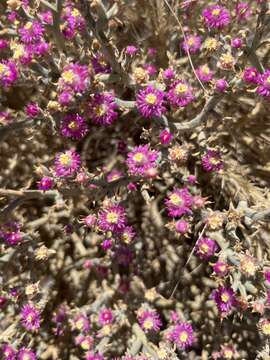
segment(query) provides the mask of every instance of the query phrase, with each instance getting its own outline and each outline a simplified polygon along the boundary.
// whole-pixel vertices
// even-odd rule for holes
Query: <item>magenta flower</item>
[[[186,106],[194,100],[194,96],[192,93],[192,88],[184,81],[179,80],[175,82],[174,82],[168,92],[167,96],[169,101],[172,106],[177,107],[184,107]]]
[[[83,93],[88,87],[90,83],[89,73],[88,68],[86,65],[81,65],[77,63],[73,63],[64,67],[64,69],[58,82],[59,89],[62,91],[68,91],[78,93]]]
[[[84,118],[78,114],[67,114],[63,119],[61,123],[60,129],[61,133],[64,137],[75,139],[81,139],[86,135],[88,131],[88,127],[86,123]]]
[[[212,256],[213,256],[218,249],[219,248],[215,241],[209,238],[205,237],[201,237],[196,243],[195,248],[195,252],[198,257],[203,260],[207,260]]]
[[[78,32],[81,33],[85,28],[85,20],[78,9],[72,6],[69,5],[65,7],[63,12],[62,19],[64,22],[63,26],[62,31],[64,35],[67,39],[72,39]]]
[[[145,64],[143,67],[147,72],[149,76],[153,76],[156,75],[157,71],[157,69],[155,65],[151,64]]]
[[[217,172],[223,168],[223,162],[221,158],[220,152],[216,150],[208,150],[206,154],[202,156],[202,166],[205,171],[210,172],[216,171]]]
[[[19,34],[22,42],[25,43],[34,43],[40,41],[45,31],[43,26],[39,21],[35,20],[34,21],[30,21],[26,23],[23,27],[19,29]]]
[[[171,141],[173,137],[173,136],[170,132],[165,129],[165,130],[162,131],[159,135],[159,137],[161,144],[166,145],[168,145]]]
[[[8,48],[9,44],[9,42],[8,41],[4,39],[0,39],[0,50],[2,50]]]
[[[80,346],[84,351],[89,351],[93,346],[94,342],[94,338],[92,336],[86,335],[88,336],[80,335],[75,338],[75,344]]]
[[[12,346],[8,344],[4,344],[1,348],[1,352],[0,352],[2,356],[3,360],[16,360],[16,351]]]
[[[80,155],[73,150],[66,150],[65,152],[59,153],[57,155],[55,159],[55,171],[57,176],[60,177],[66,177],[73,176],[80,167],[81,162],[80,157]]]
[[[104,251],[107,251],[112,248],[113,244],[113,243],[112,239],[106,239],[102,242],[101,246]]]
[[[258,83],[259,77],[259,73],[256,68],[252,67],[249,67],[244,70],[243,77],[244,81],[248,82],[246,83],[256,84]]]
[[[15,62],[11,61],[12,60],[6,61],[5,60],[0,62],[0,84],[5,87],[8,87],[12,85],[18,78],[18,70],[17,70]]]
[[[49,25],[53,25],[53,15],[51,11],[49,9],[48,11],[40,12],[39,14],[40,20],[41,18],[42,23]]]
[[[130,45],[126,47],[125,52],[126,54],[132,57],[138,53],[138,48],[132,45]]]
[[[120,171],[116,169],[113,169],[107,176],[106,178],[108,182],[112,182],[120,179],[124,176],[123,172]]]
[[[0,226],[0,238],[4,238],[3,239],[8,245],[13,246],[17,245],[19,243],[23,240],[21,231],[20,230],[20,226],[18,223],[14,222],[9,222],[11,223],[6,223]]]
[[[173,69],[169,68],[168,68],[164,70],[162,74],[164,80],[170,80],[174,79],[175,75],[175,73]]]
[[[223,93],[227,89],[229,85],[227,81],[224,79],[218,79],[215,83],[215,89],[219,92]]]
[[[86,358],[84,359],[89,360],[105,360],[105,358],[99,353],[93,353],[91,352],[86,354]]]
[[[131,226],[126,226],[122,232],[121,231],[120,237],[123,242],[127,244],[130,244],[134,238],[136,234],[133,227]]]
[[[80,314],[76,316],[73,322],[74,328],[77,330],[81,331],[85,333],[89,331],[90,329],[90,322],[87,316],[83,314]]]
[[[135,176],[139,176],[143,177],[147,176],[148,171],[152,169],[155,169],[157,165],[157,161],[159,154],[158,152],[154,150],[150,150],[148,144],[144,145],[142,145],[135,147],[132,151],[128,153],[128,157],[126,161],[128,167],[128,171],[131,175]]]
[[[214,74],[212,70],[211,71],[207,64],[205,64],[196,69],[196,73],[199,79],[203,82],[210,82],[213,78],[213,76]]]
[[[229,24],[231,19],[230,17],[230,13],[226,8],[219,5],[212,5],[204,9],[202,14],[204,19],[204,21],[207,27],[212,28],[222,29],[223,28]]]
[[[89,214],[89,215],[84,218],[83,217],[83,222],[86,226],[90,228],[94,226],[95,225],[97,220],[95,216],[96,215]]]
[[[258,79],[258,83],[259,85],[257,89],[257,93],[262,96],[265,97],[269,98],[270,96],[270,70],[266,70],[263,74],[259,75]]]
[[[101,93],[99,94],[95,94],[88,104],[89,105],[89,109],[88,114],[92,119],[93,123],[105,126],[111,125],[118,117],[117,108],[117,104],[115,103],[115,99],[113,95],[109,93]]]
[[[185,350],[193,345],[194,341],[193,329],[191,324],[184,322],[175,325],[172,330],[169,334],[169,340],[176,345],[179,350]]]
[[[21,313],[21,320],[23,327],[29,331],[37,331],[40,327],[40,312],[37,308],[30,304],[27,304],[23,306]]]
[[[69,91],[64,91],[59,94],[58,99],[59,104],[63,106],[67,106],[71,103],[74,98],[73,99],[73,94]]]
[[[120,232],[125,228],[126,224],[126,212],[124,208],[122,206],[118,205],[112,205],[108,207],[99,212],[98,217],[98,225],[101,230],[104,231]]]
[[[218,261],[213,265],[213,269],[216,274],[217,275],[221,277],[223,277],[227,275],[229,271],[229,267],[228,264],[221,261]]]
[[[37,360],[36,354],[31,350],[26,348],[21,348],[18,353],[17,358],[17,360]]]
[[[175,229],[177,233],[182,234],[186,234],[189,230],[190,226],[188,222],[184,220],[178,220],[175,224]]]
[[[243,43],[243,42],[241,38],[235,38],[231,40],[231,46],[236,49],[238,49],[242,47]]]
[[[34,118],[39,114],[40,110],[40,109],[37,103],[31,103],[27,105],[25,109],[25,113],[31,118]]]
[[[97,53],[92,57],[91,62],[95,72],[95,74],[106,74],[111,73],[111,66],[108,64],[106,62],[102,54],[101,53]]]
[[[182,47],[186,54],[189,50],[189,53],[194,54],[200,49],[201,45],[201,38],[200,36],[192,35],[188,35],[184,41],[183,40]]]
[[[228,314],[236,304],[236,300],[234,292],[232,288],[228,287],[228,288],[220,286],[219,288],[213,291],[212,296],[213,300],[215,301],[218,308],[220,312]]]
[[[192,196],[189,192],[190,191],[186,188],[181,189],[175,188],[169,195],[167,199],[165,199],[165,203],[168,213],[169,217],[179,217],[185,214],[191,214],[192,212],[191,208],[192,204],[193,201]]]
[[[114,316],[112,310],[108,308],[105,308],[100,311],[98,320],[101,327],[107,325],[112,324],[114,320]]]
[[[159,314],[155,311],[157,310],[139,310],[137,316],[137,318],[141,328],[142,328],[145,333],[147,333],[151,331],[156,332],[158,332],[159,331],[162,324]]]
[[[43,177],[38,183],[38,189],[44,191],[50,190],[54,185],[54,181],[53,178],[47,177]]]
[[[268,269],[264,271],[264,277],[266,281],[270,284],[270,269]]]
[[[238,20],[242,21],[246,20],[250,17],[251,13],[251,11],[249,7],[249,4],[245,2],[241,2],[236,5],[236,13]]]
[[[147,118],[156,117],[160,117],[166,110],[166,109],[164,105],[164,93],[160,90],[157,89],[152,86],[149,86],[139,91],[136,97],[136,103],[138,110],[143,117]]]

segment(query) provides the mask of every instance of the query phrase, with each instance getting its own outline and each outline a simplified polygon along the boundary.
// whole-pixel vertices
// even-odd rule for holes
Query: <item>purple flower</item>
[[[97,124],[106,126],[110,125],[116,120],[118,116],[117,109],[117,104],[115,103],[115,99],[113,95],[109,93],[103,93],[99,94],[95,94],[89,103],[89,110],[88,114],[91,118],[94,123]]]
[[[62,19],[64,22],[62,29],[62,31],[64,35],[67,39],[72,39],[78,32],[81,33],[85,28],[85,20],[77,8],[74,7],[69,5],[65,7],[63,12]]]
[[[256,68],[252,67],[249,67],[244,70],[243,77],[244,81],[246,81],[248,83],[257,84],[259,79],[259,73]]]
[[[74,328],[85,333],[89,331],[90,329],[90,322],[87,316],[83,314],[80,314],[76,316],[73,322]]]
[[[173,327],[172,331],[169,334],[169,340],[176,345],[178,349],[183,350],[185,350],[193,345],[194,341],[193,329],[191,324],[184,322],[180,323],[179,323]]]
[[[93,346],[94,342],[94,338],[92,336],[86,335],[88,336],[80,335],[75,338],[75,344],[80,346],[84,351],[86,351],[90,350]]]
[[[53,25],[53,15],[51,11],[49,10],[47,11],[46,11],[39,13],[39,16],[42,22],[45,24],[49,25]]]
[[[168,92],[167,96],[169,101],[172,106],[178,107],[184,107],[186,106],[194,100],[194,97],[192,93],[192,88],[184,81],[179,80],[175,82],[174,82]]]
[[[97,54],[93,56],[91,60],[93,68],[94,68],[95,74],[108,74],[112,72],[110,65],[106,63],[102,54],[101,53],[97,53]]]
[[[15,62],[11,61],[5,61],[5,60],[0,62],[0,82],[2,86],[7,87],[11,86],[18,78],[18,73]]]
[[[107,239],[103,240],[103,241],[101,245],[104,251],[106,251],[110,249],[111,249],[111,248],[113,244],[113,243],[112,239]]]
[[[183,220],[178,220],[175,224],[175,229],[177,233],[182,234],[186,234],[189,230],[190,225],[189,224],[187,221]]]
[[[85,136],[88,131],[88,127],[85,121],[85,119],[78,114],[68,114],[62,120],[60,129],[61,133],[64,137],[75,139],[81,139]]]
[[[215,301],[218,308],[220,312],[228,314],[234,306],[236,305],[236,300],[234,292],[232,288],[228,287],[228,288],[220,286],[219,288],[213,291],[212,296],[213,300]]]
[[[204,19],[205,24],[210,28],[214,28],[221,29],[228,25],[230,22],[230,13],[226,8],[219,5],[212,5],[204,9],[202,14]]]
[[[218,249],[218,246],[215,241],[209,238],[205,237],[201,237],[197,242],[195,246],[195,252],[198,257],[203,260],[207,260],[212,256],[213,256]]]
[[[44,28],[42,24],[38,21],[34,20],[35,21],[30,21],[25,24],[25,26],[19,29],[19,34],[21,38],[21,41],[25,43],[34,43],[40,41],[42,36],[43,36],[44,30]]]
[[[173,136],[170,132],[165,129],[165,130],[162,131],[159,135],[160,142],[164,145],[166,145],[170,143],[173,137]]]
[[[14,222],[10,222],[10,223],[3,224],[0,228],[0,238],[3,238],[6,243],[11,246],[15,246],[16,245],[22,241],[22,234],[20,230],[20,226],[18,223]]]
[[[205,64],[196,69],[196,73],[199,78],[202,82],[208,82],[212,80],[213,78],[213,71],[211,71],[207,64]]]
[[[125,228],[126,224],[126,212],[125,210],[122,206],[118,205],[112,205],[99,212],[98,217],[98,225],[101,230],[104,231],[120,232]]]
[[[142,145],[135,147],[132,151],[128,153],[128,157],[126,161],[128,167],[128,171],[131,175],[136,176],[143,176],[141,177],[147,176],[148,171],[149,171],[157,166],[157,161],[159,154],[158,152],[154,150],[150,150],[148,144],[144,145]]]
[[[130,244],[132,241],[136,234],[133,227],[131,226],[126,226],[122,232],[121,231],[120,237],[123,242],[127,244]]]
[[[80,168],[81,161],[80,159],[80,155],[73,150],[66,150],[65,152],[59,153],[57,155],[55,161],[55,171],[57,176],[60,177],[66,177],[74,175],[76,171]]]
[[[58,102],[63,106],[68,106],[71,102],[73,99],[73,94],[69,91],[64,91],[60,93],[58,97]]]
[[[264,277],[266,281],[270,284],[270,269],[268,269],[264,271]]]
[[[81,65],[76,63],[72,63],[64,67],[64,69],[58,82],[59,89],[62,91],[68,91],[78,93],[83,93],[88,87],[90,83],[89,73],[88,68],[86,65]]]
[[[165,203],[168,213],[169,217],[179,217],[185,214],[191,214],[192,212],[191,208],[193,200],[191,194],[190,194],[188,189],[186,188],[181,189],[175,188],[169,195],[167,199],[165,199]]]
[[[257,93],[262,96],[265,97],[269,98],[270,96],[270,70],[266,70],[263,74],[259,75],[258,79],[258,83],[259,85],[257,89]]]
[[[125,175],[122,172],[116,169],[113,169],[107,176],[106,178],[108,182],[112,182],[120,179]]]
[[[217,171],[221,170],[223,167],[223,162],[221,158],[220,152],[216,150],[208,150],[206,154],[202,156],[202,166],[204,170],[208,172]]]
[[[40,312],[37,308],[30,304],[27,304],[23,306],[21,313],[21,318],[22,324],[25,328],[26,329],[30,331],[37,331],[40,327]]]
[[[136,102],[138,110],[143,117],[147,118],[156,117],[160,117],[166,110],[165,106],[164,105],[164,93],[161,91],[157,89],[152,86],[148,86],[148,87],[139,91],[136,97]]]
[[[223,277],[227,275],[229,271],[229,267],[228,264],[221,261],[218,261],[213,265],[213,269],[216,274],[217,275],[221,277]]]
[[[3,360],[15,360],[16,358],[16,351],[12,346],[8,344],[4,344],[1,348],[1,352],[0,352],[2,355],[3,356]]]
[[[224,79],[218,79],[215,83],[215,89],[219,92],[223,93],[228,87],[229,86],[228,82]]]
[[[236,13],[238,20],[243,21],[247,19],[251,15],[251,11],[249,7],[249,4],[245,2],[241,2],[236,5]]]
[[[100,325],[103,326],[107,325],[112,324],[114,320],[114,316],[112,310],[108,308],[105,308],[100,311],[98,320]]]
[[[147,72],[149,76],[153,76],[157,73],[157,69],[156,66],[155,66],[152,64],[145,64],[143,67]]]
[[[145,310],[141,309],[138,311],[137,318],[139,323],[141,328],[142,328],[145,333],[150,332],[150,331],[157,332],[159,331],[162,324],[159,314],[155,311],[157,310]]]
[[[37,103],[31,103],[27,105],[25,109],[25,113],[31,118],[34,118],[39,114],[40,110],[40,109]]]
[[[21,348],[18,353],[17,358],[17,360],[36,360],[37,358],[35,354],[32,350],[25,348]]]
[[[162,74],[164,80],[170,80],[174,79],[175,75],[175,73],[173,69],[169,68],[168,68],[164,70]]]
[[[127,246],[118,246],[115,252],[115,258],[118,264],[124,266],[128,266],[131,262],[133,259],[134,255],[131,249]]]
[[[0,50],[2,50],[8,48],[9,44],[7,40],[3,39],[0,39]]]
[[[138,50],[138,48],[132,45],[130,45],[126,47],[125,52],[126,54],[132,57],[133,56],[137,54]]]
[[[94,353],[90,352],[92,353],[87,353],[86,356],[86,358],[84,359],[89,360],[105,360],[105,358],[99,353]]]
[[[43,177],[38,183],[38,189],[41,190],[45,191],[49,190],[54,186],[54,182],[53,178],[47,177]]]
[[[200,49],[201,45],[201,38],[200,36],[192,35],[188,35],[184,41],[183,40],[182,47],[186,54],[189,50],[189,53],[194,54]]]
[[[231,40],[231,46],[236,49],[238,49],[242,47],[243,43],[243,42],[241,38],[235,38]]]

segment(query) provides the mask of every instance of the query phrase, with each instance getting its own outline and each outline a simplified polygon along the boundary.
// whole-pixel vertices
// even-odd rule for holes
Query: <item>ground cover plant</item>
[[[1,358],[9,360],[62,359],[110,360],[243,359],[270,359],[270,226],[270,118],[269,114],[270,94],[270,6],[267,0],[185,0],[1,0],[0,5],[0,343]]]

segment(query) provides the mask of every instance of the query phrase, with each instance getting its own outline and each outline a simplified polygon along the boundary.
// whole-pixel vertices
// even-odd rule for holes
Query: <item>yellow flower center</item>
[[[151,94],[146,95],[145,99],[148,104],[152,105],[156,104],[157,100],[157,96],[155,94],[149,93]]]
[[[221,296],[221,298],[222,302],[227,303],[229,300],[229,295],[225,293],[224,292]]]
[[[25,24],[25,29],[28,30],[30,30],[32,28],[33,24],[31,22],[27,22],[26,26]]]
[[[83,319],[80,319],[76,321],[76,328],[79,330],[83,329],[84,323]]]
[[[88,341],[87,340],[86,338],[85,341],[84,339],[81,343],[81,346],[83,350],[89,350],[90,349],[90,345]]]
[[[208,75],[210,71],[207,65],[206,65],[202,67],[202,72],[206,75]]]
[[[118,214],[114,212],[109,212],[106,217],[107,221],[110,223],[116,224],[118,220]],[[108,317],[104,315],[104,318],[106,318]]]
[[[226,265],[220,265],[219,268],[220,271],[223,272],[226,270]]]
[[[72,159],[70,155],[65,153],[63,154],[61,154],[59,158],[59,160],[60,164],[64,166],[68,166],[71,165],[72,161]]]
[[[186,92],[188,90],[188,86],[185,84],[179,83],[175,88],[175,92],[178,94],[182,94]]]
[[[23,354],[22,360],[31,360],[31,356],[27,354]]]
[[[62,75],[63,80],[67,83],[72,83],[74,81],[75,77],[75,76],[72,70],[66,70],[68,71],[64,71]]]
[[[33,320],[33,316],[34,315],[30,314],[26,317],[26,319],[28,322],[32,322]]]
[[[150,319],[148,319],[144,321],[143,326],[144,328],[149,330],[153,328],[153,321]]]
[[[231,359],[233,355],[233,354],[232,350],[225,350],[224,353],[224,357],[227,359]]]
[[[265,335],[270,335],[270,323],[266,322],[268,323],[264,323],[262,326],[262,330]]]
[[[181,197],[177,194],[173,193],[175,194],[170,195],[170,202],[175,205],[179,205],[183,202],[182,201]]]
[[[7,66],[3,64],[0,64],[0,75],[5,75],[7,71]]]
[[[103,116],[106,112],[107,109],[106,108],[104,105],[97,105],[99,106],[95,107],[95,112],[97,116]]]
[[[216,9],[212,10],[212,15],[214,16],[218,16],[220,14],[221,10],[219,9]]]
[[[188,338],[188,333],[186,331],[182,331],[179,336],[180,341],[182,342],[186,342]]]
[[[78,129],[78,126],[76,122],[74,121],[73,121],[69,123],[68,128],[73,129],[73,130]]]
[[[204,245],[203,243],[200,247],[200,249],[203,253],[207,253],[209,249],[209,246],[208,245],[204,243]]]
[[[128,233],[123,233],[122,235],[122,239],[125,243],[129,243],[130,240],[129,235]]]
[[[73,17],[77,17],[80,16],[80,11],[79,13],[78,9],[74,8],[71,13],[71,14]]]
[[[267,81],[268,84],[270,84],[270,76],[268,76],[266,81]],[[255,73],[254,76],[256,75]]]
[[[189,38],[187,42],[189,46],[192,46],[194,43],[194,38]]]
[[[141,162],[144,158],[144,154],[139,152],[137,153],[133,156],[133,160],[137,162]]]
[[[212,158],[209,160],[212,165],[217,165],[219,163],[219,159],[215,158]]]

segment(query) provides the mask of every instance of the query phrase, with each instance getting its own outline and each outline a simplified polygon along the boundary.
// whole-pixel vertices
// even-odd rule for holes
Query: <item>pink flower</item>
[[[147,177],[147,172],[157,166],[157,161],[159,154],[157,151],[149,149],[149,145],[148,144],[142,146],[142,145],[135,147],[132,151],[128,153],[128,157],[126,162],[128,167],[128,171],[131,175],[136,176]]]
[[[223,162],[221,158],[220,152],[216,150],[208,150],[206,154],[202,156],[202,166],[205,171],[210,172],[216,171],[216,172],[220,171],[223,167]]]
[[[164,145],[168,145],[171,141],[173,137],[173,136],[169,131],[165,130],[164,130],[159,134],[159,138],[162,144]]]
[[[78,139],[76,140],[81,139],[86,135],[88,131],[88,127],[86,123],[84,118],[78,114],[67,114],[63,119],[61,123],[60,130],[63,136],[69,138]]]
[[[43,177],[38,183],[38,189],[41,190],[46,191],[51,189],[54,185],[54,180],[52,178],[48,177]]]
[[[98,225],[101,230],[104,231],[120,232],[121,231],[125,228],[126,224],[126,214],[125,210],[122,206],[118,205],[111,205],[100,211],[98,215]]]
[[[214,74],[212,70],[211,71],[207,64],[205,64],[196,69],[196,73],[199,78],[202,82],[210,82],[213,78],[213,76]]]
[[[29,117],[34,118],[40,113],[40,109],[37,103],[31,103],[26,106],[25,111],[26,113]]]
[[[0,84],[5,87],[8,87],[12,85],[18,78],[18,71],[15,62],[14,62],[10,60],[6,61],[4,60],[0,62]]]
[[[136,103],[138,110],[142,116],[146,118],[159,117],[166,111],[166,109],[164,105],[164,93],[160,90],[157,89],[152,86],[149,86],[144,89],[139,91],[136,97]]]
[[[172,331],[169,334],[169,340],[176,345],[178,349],[183,350],[185,350],[193,345],[194,341],[193,329],[191,324],[184,322],[180,323],[179,323],[173,327]]]
[[[34,352],[30,349],[24,348],[24,347],[20,349],[17,356],[17,360],[37,360],[37,358]]]
[[[88,114],[89,116],[95,124],[97,124],[105,126],[111,125],[116,120],[118,116],[117,109],[117,105],[115,101],[115,99],[113,95],[109,93],[102,93],[98,94],[95,94],[90,100],[88,106]]]
[[[251,11],[249,7],[249,4],[245,2],[241,2],[236,5],[236,13],[238,20],[243,21],[247,20],[250,16],[251,15]]]
[[[87,89],[90,84],[90,81],[88,67],[85,65],[81,65],[77,63],[72,63],[66,66],[65,66],[60,78],[58,81],[58,85],[60,90],[63,91],[68,91],[78,93],[83,93]]]
[[[139,310],[137,316],[140,326],[146,334],[147,333],[151,331],[156,332],[158,332],[159,331],[162,324],[159,314],[155,311],[157,310]]]
[[[223,28],[229,24],[231,19],[230,17],[230,13],[226,8],[219,5],[212,5],[204,9],[202,14],[204,19],[204,21],[207,27],[212,28],[222,29]]]
[[[234,292],[232,288],[228,287],[228,288],[220,286],[218,289],[213,291],[212,296],[220,312],[228,314],[236,304],[236,300]]]
[[[168,213],[169,217],[179,217],[185,214],[191,214],[192,212],[191,208],[193,200],[191,194],[190,194],[188,189],[186,188],[181,189],[175,188],[169,195],[167,199],[165,199],[165,203]]]
[[[103,326],[107,325],[112,324],[114,320],[114,316],[112,310],[108,308],[105,308],[100,311],[98,320],[100,325]]]
[[[57,176],[60,177],[66,177],[73,176],[80,167],[81,162],[80,157],[80,155],[73,150],[66,150],[65,152],[59,153],[57,155],[55,159],[55,171]]]
[[[259,79],[259,73],[256,68],[252,67],[249,67],[244,70],[243,77],[244,81],[249,82],[247,83],[257,84]]]
[[[201,38],[200,36],[192,35],[188,35],[185,40],[184,40],[182,44],[182,47],[184,50],[186,54],[188,51],[192,54],[194,54],[200,50],[201,44]]]
[[[212,256],[213,256],[218,249],[218,246],[215,241],[207,237],[201,237],[196,243],[195,248],[195,252],[198,257],[203,260],[207,260]]]
[[[21,313],[21,318],[22,324],[27,330],[32,331],[36,331],[39,329],[40,325],[40,312],[37,308],[30,304],[27,304],[23,306]]]
[[[19,29],[19,32],[22,42],[27,43],[34,43],[40,41],[45,31],[43,26],[39,21],[35,20],[34,21],[30,21],[25,24],[25,26]]]
[[[169,101],[172,106],[177,107],[184,107],[186,106],[194,100],[194,96],[192,92],[192,89],[185,81],[179,80],[175,82],[174,82],[170,88],[167,95]]]
[[[270,98],[270,70],[266,70],[263,74],[259,75],[258,79],[258,83],[259,85],[257,89],[257,93],[262,96],[265,97]]]

